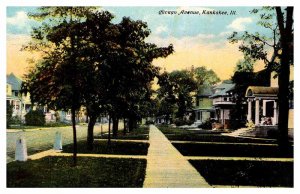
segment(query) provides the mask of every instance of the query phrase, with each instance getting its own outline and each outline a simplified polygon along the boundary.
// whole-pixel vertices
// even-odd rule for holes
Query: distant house
[[[212,103],[213,107],[215,110],[214,120],[221,125],[221,128],[228,128],[230,117],[230,110],[234,107],[235,103],[233,100],[231,91],[233,90],[235,86],[236,85],[229,81],[223,81],[222,83],[213,88],[213,94],[209,97],[212,99]]]
[[[25,120],[25,116],[31,109],[35,110],[37,108],[36,106],[32,106],[32,104],[30,100],[30,94],[25,95],[21,95],[20,89],[21,91],[22,80],[16,76],[12,73],[6,76],[6,98],[7,104],[9,104],[13,106],[13,112],[12,116],[16,116],[20,118],[24,121]],[[43,106],[42,108],[45,115],[46,122],[52,122],[56,121],[55,113],[56,112],[46,107],[48,106]],[[67,112],[59,111],[60,119],[62,121],[68,120],[70,117],[70,113]]]
[[[212,86],[206,85],[204,85],[199,88],[195,98],[194,106],[193,110],[195,114],[195,124],[197,125],[201,124],[214,117],[215,110],[213,106],[213,102],[211,98],[209,97],[213,94],[212,90]]]
[[[20,91],[21,89],[22,80],[14,75],[12,72],[11,74],[7,75],[6,78],[7,79],[6,84],[6,100],[7,104],[9,104],[13,106],[13,111],[12,116],[18,116],[24,119],[24,115],[30,110],[31,106],[30,98],[28,94],[26,97],[21,95]]]

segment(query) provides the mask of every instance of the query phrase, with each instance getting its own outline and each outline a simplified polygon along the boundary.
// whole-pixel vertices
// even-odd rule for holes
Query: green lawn
[[[112,133],[111,136],[111,138],[114,139],[124,139],[141,140],[148,140],[149,138],[149,126],[139,126],[138,128],[133,130],[134,131],[128,132],[125,135],[123,131],[124,130],[119,130],[117,134],[117,137],[112,137]],[[95,138],[107,139],[108,138],[108,134],[105,134],[101,136],[96,136]]]
[[[221,135],[220,132],[215,132],[211,130],[189,130],[176,128],[168,127],[162,126],[164,127],[158,127],[166,136],[169,140],[184,141],[191,141],[212,142],[225,142],[246,143],[276,143],[276,141],[271,139],[260,139],[242,138],[227,136]]]
[[[112,141],[110,146],[108,146],[107,141],[95,141],[94,144],[94,149],[91,151],[87,150],[87,145],[86,141],[80,141],[76,144],[78,144],[78,153],[84,153],[105,154],[111,154],[132,155],[147,155],[149,145],[148,143],[130,142],[116,142]],[[70,153],[74,152],[73,151],[73,144],[70,144],[63,146],[63,152]]]
[[[248,186],[271,187],[293,187],[293,162],[283,162],[249,161],[233,161],[211,160],[190,160],[190,162],[206,180],[209,184],[216,185],[233,185]]]
[[[7,187],[142,187],[145,175],[146,160],[142,159],[116,159],[80,157],[78,159],[78,164],[76,167],[72,167],[72,157],[48,157],[38,160],[23,162],[12,162],[7,164]]]
[[[11,129],[36,129],[40,128],[42,129],[44,128],[59,127],[71,126],[71,124],[69,123],[47,123],[43,126],[38,126],[22,125],[13,125],[8,128]]]
[[[183,155],[188,156],[222,156],[226,157],[230,156],[241,157],[280,157],[278,158],[287,157],[292,158],[293,156],[293,151],[292,149],[286,152],[280,152],[279,147],[276,145],[264,145],[242,144],[218,144],[206,143],[202,144],[190,143],[181,144],[183,143],[173,143],[173,144]]]

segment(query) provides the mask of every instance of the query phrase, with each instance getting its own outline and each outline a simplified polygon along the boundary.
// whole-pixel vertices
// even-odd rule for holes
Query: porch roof
[[[249,86],[246,91],[245,97],[277,97],[278,91],[278,87],[272,87],[256,86]]]

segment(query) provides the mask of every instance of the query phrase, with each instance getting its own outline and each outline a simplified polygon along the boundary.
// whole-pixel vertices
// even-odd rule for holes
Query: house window
[[[196,101],[196,106],[199,106],[199,98],[197,96]]]

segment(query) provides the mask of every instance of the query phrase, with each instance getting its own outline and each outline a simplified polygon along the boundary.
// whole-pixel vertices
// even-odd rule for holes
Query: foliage
[[[199,125],[198,128],[205,129],[212,129],[212,123],[213,123],[211,119],[209,119]]]
[[[41,25],[33,29],[31,35],[32,41],[27,44],[23,49],[29,51],[42,52],[42,59],[24,76],[26,81],[22,83],[22,93],[30,93],[31,102],[40,105],[47,105],[50,109],[59,110],[67,110],[71,109],[71,114],[73,129],[74,153],[73,157],[75,166],[77,161],[76,154],[77,144],[75,120],[75,113],[83,103],[84,88],[86,87],[84,80],[85,80],[85,64],[82,60],[82,56],[80,52],[85,42],[79,35],[80,29],[78,25],[84,21],[87,15],[92,14],[96,7],[39,7],[35,13],[31,13],[28,15],[36,20],[41,21]]]
[[[221,80],[217,76],[213,70],[207,70],[206,67],[201,67],[193,68],[193,67],[189,70],[176,70],[170,73],[164,72],[159,76],[158,85],[159,83],[160,87],[157,92],[158,93],[157,97],[158,101],[158,107],[157,115],[160,116],[164,115],[169,118],[171,116],[175,113],[176,118],[182,118],[177,120],[177,123],[183,121],[183,117],[186,115],[187,111],[193,107],[193,99],[194,95],[201,91],[204,87],[211,86],[215,84]]]
[[[236,64],[235,71],[238,72],[253,72],[253,67],[254,61],[250,58],[246,56],[245,56],[243,60],[239,60]]]
[[[26,125],[35,126],[44,126],[46,122],[44,113],[40,110],[31,110],[25,115],[25,119]]]
[[[231,43],[236,43],[240,42],[239,48],[247,58],[251,58],[254,62],[261,59],[265,64],[266,68],[277,72],[279,89],[278,96],[278,106],[279,110],[278,127],[280,130],[280,134],[278,137],[278,142],[282,149],[286,149],[290,146],[288,140],[288,123],[289,101],[289,88],[290,66],[294,64],[293,56],[294,50],[294,46],[293,11],[294,8],[289,6],[284,8],[285,12],[282,12],[282,7],[264,7],[261,9],[256,9],[252,10],[253,14],[259,15],[260,19],[257,25],[270,30],[270,35],[268,36],[258,33],[250,33],[246,31],[241,35],[235,32],[228,38]],[[271,58],[268,53],[271,49]]]
[[[161,81],[160,79],[159,83],[161,87],[158,92],[158,98],[159,96],[162,100],[162,104],[167,105],[166,108],[172,110],[173,108],[172,106],[176,103],[177,107],[176,118],[181,118],[182,120],[184,116],[188,109],[192,108],[192,99],[191,92],[195,91],[197,87],[196,83],[192,76],[191,72],[186,70],[177,70],[170,73],[164,73],[161,77]]]
[[[183,119],[181,118],[177,118],[174,120],[174,124],[177,126],[188,125],[192,125],[194,122],[194,120],[188,120],[184,118]]]
[[[255,128],[255,123],[254,125],[253,121],[249,121],[246,123],[246,127],[249,128]]]
[[[191,71],[194,78],[196,82],[198,87],[203,85],[207,85],[211,86],[216,84],[221,81],[214,71],[210,69],[211,70],[207,70],[205,66],[201,66],[194,69],[192,67]]]
[[[8,129],[12,123],[13,124],[14,124],[12,116],[13,112],[13,105],[11,105],[8,101],[6,104],[6,125]]]

